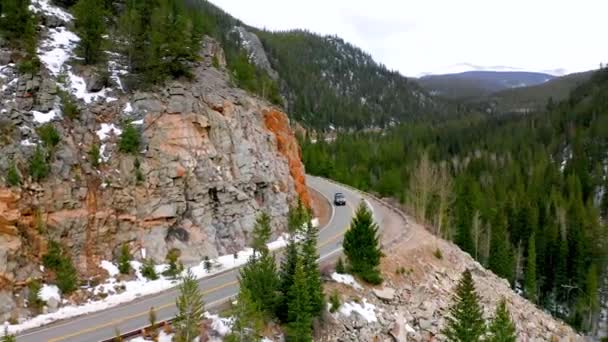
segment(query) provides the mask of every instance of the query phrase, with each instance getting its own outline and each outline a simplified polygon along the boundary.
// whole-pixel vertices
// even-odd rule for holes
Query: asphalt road
[[[17,336],[17,341],[22,342],[60,341],[81,342],[98,341],[111,338],[115,335],[115,329],[124,332],[134,331],[147,326],[149,309],[153,306],[156,311],[158,320],[162,321],[174,317],[176,312],[175,299],[178,294],[178,289],[172,289],[153,295],[149,296],[105,310],[63,321],[57,322],[38,328],[26,331]],[[307,180],[308,185],[332,201],[335,192],[343,192],[347,202],[346,206],[333,207],[331,219],[326,226],[320,228],[319,237],[319,252],[321,260],[331,257],[341,251],[342,237],[354,215],[354,211],[362,199],[359,194],[323,179],[309,176]],[[203,292],[207,309],[225,302],[238,293],[237,269],[199,280],[200,287]],[[379,215],[375,210],[374,215]]]

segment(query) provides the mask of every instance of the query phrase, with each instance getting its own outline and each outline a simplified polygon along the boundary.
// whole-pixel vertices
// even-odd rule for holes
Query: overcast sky
[[[271,30],[302,28],[321,34],[335,34],[371,53],[374,59],[409,76],[418,76],[422,73],[452,71],[454,64],[467,63],[483,66],[508,66],[534,71],[565,69],[568,73],[598,68],[600,62],[608,62],[608,0],[364,0],[210,0],[215,4],[250,25]]]

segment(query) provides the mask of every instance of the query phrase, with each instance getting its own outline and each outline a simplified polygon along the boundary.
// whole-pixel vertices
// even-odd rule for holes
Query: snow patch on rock
[[[332,280],[336,281],[336,282],[348,285],[358,290],[362,290],[363,288],[354,278],[352,275],[346,274],[340,274],[335,272],[331,274],[331,276]]]
[[[368,322],[377,322],[377,317],[375,312],[376,306],[372,304],[368,303],[366,299],[363,299],[363,303],[351,302],[347,302],[340,306],[339,310],[340,314],[350,317],[353,312],[359,315]]]

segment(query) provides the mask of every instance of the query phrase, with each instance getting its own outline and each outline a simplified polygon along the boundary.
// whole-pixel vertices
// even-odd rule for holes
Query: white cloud
[[[377,0],[372,2],[359,0],[316,0],[302,1],[270,0],[211,0],[218,6],[250,25],[271,30],[281,30],[304,28],[322,34],[335,34],[371,53],[376,60],[404,74],[414,76],[464,62],[486,66],[504,65],[535,71],[563,68],[570,72],[582,71],[597,68],[600,62],[608,62],[608,45],[603,44],[603,34],[608,31],[608,22],[604,19],[608,10],[608,2],[603,0],[582,0],[578,1],[556,0],[513,0],[508,2],[493,0]]]

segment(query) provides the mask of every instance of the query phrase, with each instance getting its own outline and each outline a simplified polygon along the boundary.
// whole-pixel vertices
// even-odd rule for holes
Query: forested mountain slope
[[[531,86],[544,83],[554,78],[554,76],[548,74],[535,72],[509,71],[469,71],[460,73],[440,75],[435,75],[423,76],[415,81],[418,83],[433,95],[453,99],[467,99],[476,98],[507,89]]]
[[[320,36],[306,31],[272,32],[259,30],[246,25],[205,0],[188,0],[190,4],[200,10],[206,22],[212,22],[214,36],[222,42],[226,50],[228,63],[237,79],[256,74],[257,78],[265,81],[241,82],[245,88],[271,98],[272,102],[285,104],[292,118],[309,127],[324,130],[334,127],[357,128],[384,127],[397,122],[434,118],[449,114],[451,108],[430,97],[421,87],[395,71],[391,71],[373,60],[369,54],[335,36]],[[256,64],[260,50],[255,51],[250,49],[252,42],[244,36],[256,33],[264,45],[261,52],[267,54],[261,59],[267,59],[277,73],[276,84],[265,78],[275,72],[263,72],[266,68],[258,64],[257,70],[241,70],[246,60]],[[283,99],[278,98],[278,85]],[[241,54],[244,49],[248,54]]]
[[[316,128],[325,129],[329,123],[336,126],[361,128],[371,126],[384,127],[391,123],[416,120],[438,114],[440,107],[435,100],[431,99],[423,89],[395,71],[391,71],[374,61],[371,56],[360,49],[335,36],[321,36],[305,31],[275,32],[260,31],[259,35],[270,56],[273,65],[285,83],[288,107],[296,119]]]
[[[307,169],[311,173],[326,176],[360,188],[399,198],[407,203],[419,219],[433,224],[438,234],[452,238],[459,246],[497,274],[509,280],[514,287],[528,298],[582,329],[593,329],[599,311],[599,280],[606,265],[606,226],[600,218],[608,216],[608,68],[595,73],[590,80],[573,91],[568,99],[554,106],[550,111],[522,116],[472,117],[435,124],[405,124],[381,134],[367,133],[343,134],[330,144],[319,138],[319,143],[303,142],[303,155]]]

